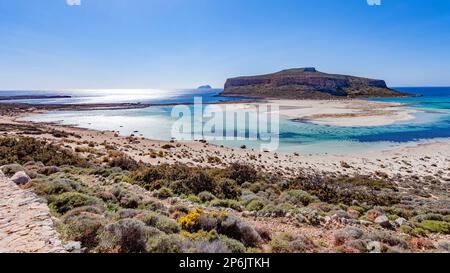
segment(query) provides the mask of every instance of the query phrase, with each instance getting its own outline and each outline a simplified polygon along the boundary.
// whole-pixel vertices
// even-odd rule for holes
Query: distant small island
[[[388,88],[385,82],[386,81],[345,75],[329,74],[317,71],[314,67],[308,68],[299,68],[284,70],[276,73],[264,75],[232,78],[226,81],[224,91],[219,95],[224,96],[236,96],[260,98],[293,99],[320,99],[343,98],[392,97],[407,97],[413,95],[404,93]]]
[[[199,90],[206,90],[211,89],[213,88],[209,85],[203,85],[197,88]]]

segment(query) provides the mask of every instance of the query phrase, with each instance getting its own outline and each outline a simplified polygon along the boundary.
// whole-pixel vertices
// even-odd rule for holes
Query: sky
[[[382,0],[379,6],[368,5],[367,0],[38,0],[0,0],[0,90],[36,90],[114,88],[151,88],[168,89],[191,88],[206,84],[222,88],[226,79],[233,76],[264,74],[295,67],[314,67],[324,72],[362,76],[386,80],[389,86],[450,86],[450,0]]]

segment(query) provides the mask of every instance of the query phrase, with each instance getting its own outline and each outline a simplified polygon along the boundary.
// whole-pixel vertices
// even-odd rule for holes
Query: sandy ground
[[[281,116],[285,116],[291,119],[311,122],[317,124],[340,126],[379,126],[392,124],[396,122],[414,120],[414,110],[404,108],[398,103],[389,103],[360,100],[271,100],[269,103],[278,105],[280,110],[279,112]]]

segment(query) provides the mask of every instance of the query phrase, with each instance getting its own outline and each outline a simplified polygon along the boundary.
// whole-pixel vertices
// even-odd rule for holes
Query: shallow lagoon
[[[412,121],[400,122],[391,125],[372,127],[343,127],[320,125],[293,121],[280,117],[279,126],[280,130],[279,139],[279,150],[292,152],[311,153],[347,154],[377,148],[386,148],[414,141],[442,138],[450,138],[450,88],[397,88],[401,91],[426,94],[422,97],[398,99],[376,99],[378,100],[409,103],[407,107],[412,107],[420,111],[414,114],[416,119]],[[85,111],[81,112],[73,111],[60,111],[50,112],[25,118],[30,121],[57,122],[67,125],[75,125],[83,128],[118,131],[123,135],[133,134],[159,140],[170,140],[172,136],[172,125],[178,119],[171,116],[172,106],[155,106],[150,108],[107,111],[103,110]],[[245,145],[249,148],[259,149],[261,142],[245,140],[226,140],[224,141],[212,141],[212,143],[235,147]],[[188,102],[193,100],[193,94],[188,92],[171,98],[152,100],[161,103],[171,103],[177,101]],[[205,103],[217,101],[217,90],[201,94]],[[244,132],[247,128],[236,128],[235,132]],[[234,124],[228,126],[225,130],[234,130]],[[232,101],[237,98],[228,98]],[[198,96],[199,92],[193,92]]]

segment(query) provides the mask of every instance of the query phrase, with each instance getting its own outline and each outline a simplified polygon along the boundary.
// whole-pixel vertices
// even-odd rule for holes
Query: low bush
[[[63,214],[75,208],[79,207],[95,205],[99,205],[103,204],[101,200],[97,198],[84,194],[76,192],[66,192],[56,196],[54,200],[49,206],[58,213]]]
[[[273,253],[301,253],[310,252],[316,247],[313,241],[305,236],[301,235],[294,235],[286,233],[282,233],[273,239],[269,244],[270,248]]]
[[[216,199],[210,202],[210,206],[215,207],[229,208],[233,209],[237,211],[241,211],[242,209],[240,203],[235,200],[223,199]]]
[[[187,253],[192,252],[194,247],[192,243],[186,238],[178,234],[164,234],[150,238],[148,242],[147,247],[148,252],[153,253]]]
[[[57,179],[59,178],[53,179],[45,178],[47,179],[36,179],[30,182],[25,188],[32,188],[37,195],[43,196],[50,200],[50,195],[56,195],[64,193],[69,192],[81,191],[81,187],[79,183],[67,178]]]
[[[206,203],[204,202],[208,202],[216,198],[213,194],[207,191],[204,191],[200,193],[199,192],[198,196],[201,202]]]
[[[310,204],[310,203],[319,202],[320,200],[316,197],[304,191],[300,190],[291,190],[289,191],[283,192],[280,197],[280,201],[283,202],[288,202],[296,206],[306,206]]]
[[[114,167],[118,167],[122,169],[122,170],[126,170],[130,171],[135,170],[138,168],[138,164],[135,160],[128,156],[124,154],[121,154],[117,156],[110,159],[109,162],[109,166]]]
[[[161,199],[166,199],[172,197],[174,195],[171,189],[166,187],[162,187],[164,188],[159,189],[156,194],[157,197]]]
[[[235,181],[240,185],[241,185],[246,182],[250,182],[251,183],[256,181],[257,179],[257,173],[256,169],[252,166],[248,164],[237,163],[233,163],[226,169],[229,174],[228,173],[229,178]]]
[[[155,228],[147,227],[143,222],[132,219],[122,219],[105,227],[103,231],[100,235],[100,241],[99,248],[102,252],[123,253],[141,253],[146,252],[147,240],[151,237],[161,234],[161,232]]]
[[[259,245],[262,241],[260,235],[246,222],[234,216],[229,216],[224,220],[223,220],[218,228],[218,232],[225,235],[229,237],[240,241],[248,247],[255,247]]]
[[[88,164],[84,158],[80,157],[68,149],[57,146],[52,144],[48,144],[44,141],[39,140],[27,137],[4,137],[0,139],[0,165],[9,164],[7,163],[16,162],[22,164],[30,161],[41,162],[45,165],[50,166],[54,165],[57,166],[69,165],[74,166],[86,167]]]
[[[419,225],[422,229],[435,233],[450,234],[450,223],[442,221],[430,220],[423,220]]]
[[[263,209],[266,205],[267,203],[260,199],[254,199],[249,203],[247,204],[246,209],[249,211],[259,211]]]
[[[214,181],[215,185],[214,190],[215,195],[219,198],[224,199],[237,199],[239,198],[241,194],[241,190],[238,184],[234,180],[225,178],[219,178]]]
[[[223,235],[220,235],[219,237],[221,242],[229,249],[231,253],[245,253],[246,251],[246,247],[239,241],[228,237]]]
[[[112,191],[112,194],[116,197],[119,202],[119,205],[124,208],[128,208],[133,209],[137,208],[140,204],[142,200],[140,197],[125,187],[120,186],[116,186]]]
[[[180,232],[181,228],[179,224],[174,220],[166,216],[153,212],[145,212],[136,216],[136,220],[137,219],[143,222],[148,226],[154,227],[166,233],[176,233]]]
[[[94,248],[98,246],[99,241],[98,236],[100,230],[107,224],[107,219],[103,216],[98,214],[84,211],[86,212],[71,213],[73,214],[65,216],[63,221],[64,225],[63,237],[67,240],[73,241],[77,241],[81,242],[82,246],[87,248],[89,250]]]

